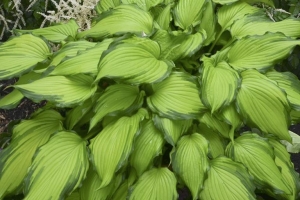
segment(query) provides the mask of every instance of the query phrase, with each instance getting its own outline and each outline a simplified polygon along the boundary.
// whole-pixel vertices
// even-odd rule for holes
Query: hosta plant
[[[79,32],[77,24],[72,19],[67,23],[34,30],[15,30],[16,36],[0,45],[0,80],[19,77],[12,92],[0,99],[0,108],[5,109],[15,108],[24,96],[35,102],[46,100],[47,104],[32,115],[30,119],[22,121],[13,127],[10,144],[0,152],[0,199],[23,193],[26,200],[43,199],[58,199],[169,200],[178,198],[178,191],[184,188],[189,191],[192,199],[208,199],[227,200],[256,199],[258,194],[264,193],[277,199],[298,199],[300,186],[298,174],[294,170],[287,148],[296,153],[299,149],[295,143],[298,137],[288,130],[289,126],[300,122],[300,81],[291,72],[279,72],[274,69],[274,65],[289,56],[294,47],[300,44],[300,20],[291,16],[275,23],[257,3],[262,3],[272,7],[273,3],[269,0],[124,0],[101,0],[95,8],[98,13],[91,29]]]

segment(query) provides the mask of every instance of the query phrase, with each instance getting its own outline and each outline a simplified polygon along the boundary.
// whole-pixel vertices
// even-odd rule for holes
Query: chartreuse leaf
[[[186,28],[187,30],[190,26],[194,26],[200,23],[202,11],[205,3],[207,1],[203,0],[179,0],[175,7],[174,6],[173,13],[174,19],[175,25],[176,25],[185,30]]]
[[[200,118],[199,119],[200,123],[204,123],[206,125],[214,131],[220,133],[223,137],[228,138],[229,138],[230,134],[230,128],[228,124],[223,121],[220,120],[213,115],[207,112]]]
[[[46,110],[30,120],[24,120],[19,124],[14,127],[13,132],[12,141],[10,145],[5,149],[0,152],[0,199],[3,199],[6,195],[20,192],[22,188],[23,179],[24,179],[31,164],[34,154],[39,147],[45,144],[53,133],[63,129],[62,122],[63,119],[59,113],[53,110]]]
[[[72,57],[77,55],[79,53],[77,52],[83,51],[90,48],[94,47],[98,44],[95,42],[91,42],[83,40],[79,41],[75,41],[69,42],[62,46],[61,50],[60,48],[56,53],[54,53],[51,63],[50,62],[49,66],[56,66],[60,63],[67,57]]]
[[[110,184],[103,188],[99,189],[99,185],[101,185],[101,180],[96,172],[91,168],[90,168],[87,174],[87,178],[83,181],[82,186],[79,191],[81,199],[84,200],[103,200],[110,199],[114,192],[120,184],[121,182],[121,175],[119,175],[115,178],[112,180]]]
[[[212,0],[212,2],[217,3],[223,5],[229,4],[239,1],[237,0]]]
[[[271,71],[266,73],[266,76],[272,80],[276,81],[279,87],[284,90],[287,94],[287,98],[291,104],[292,109],[299,111],[300,111],[300,82],[296,76],[290,72],[281,72]]]
[[[114,8],[120,5],[121,4],[121,0],[101,0],[100,2],[99,0],[95,8],[98,13],[99,14],[100,14],[105,11],[107,11],[112,8]]]
[[[243,124],[241,117],[237,111],[236,106],[233,104],[230,105],[224,108],[220,114],[220,115],[224,122],[225,122],[230,125],[231,125],[229,136],[232,141],[234,137],[234,131],[242,126]]]
[[[141,130],[141,132],[136,139],[134,143],[134,150],[131,155],[130,159],[130,163],[132,167],[134,167],[137,172],[137,176],[141,176],[143,172],[147,170],[155,157],[162,153],[162,150],[164,142],[164,138],[162,133],[154,126],[153,121],[149,119],[149,120],[143,122]]]
[[[300,136],[295,133],[291,131],[289,131],[289,133],[292,139],[292,142],[290,143],[286,141],[282,140],[281,143],[285,145],[288,152],[293,153],[299,153],[300,151]]]
[[[50,54],[50,49],[43,39],[37,37],[30,34],[25,34],[27,35],[22,35],[18,37],[15,37],[0,45],[0,67],[1,65],[0,74],[0,80],[7,79],[11,78],[11,77],[20,75],[31,70],[37,63],[46,60]]]
[[[66,200],[81,200],[79,190],[78,192],[78,188],[77,190],[73,191],[69,196],[64,199]]]
[[[176,185],[177,181],[174,174],[167,168],[154,168],[148,171],[147,171],[138,179],[137,183],[133,186],[133,190],[130,196],[129,200],[152,200],[163,199],[174,200],[178,198],[178,195],[176,189]]]
[[[70,19],[67,24],[59,24],[54,26],[50,26],[45,28],[40,28],[32,30],[14,30],[18,33],[32,33],[33,35],[40,36],[44,37],[45,39],[55,43],[59,43],[68,38],[72,39],[73,40],[76,38],[77,32],[79,28],[79,27],[74,19]]]
[[[258,188],[267,189],[274,191],[277,195],[278,193],[291,194],[291,188],[285,184],[283,177],[273,158],[274,156],[274,151],[268,142],[263,138],[255,134],[250,133],[246,133],[239,137],[234,140],[234,142],[230,142],[227,147],[225,152],[228,157],[230,157],[237,162],[243,163],[248,169],[251,175],[253,175],[255,179],[255,183]]]
[[[229,5],[225,5],[221,7],[218,11],[217,15],[219,24],[221,25],[223,31],[228,29],[234,22],[235,21],[244,17],[245,15],[253,13],[258,11],[259,9],[255,7],[249,5],[249,4],[242,2],[237,2]]]
[[[206,34],[202,30],[194,34],[190,34],[179,32],[174,31],[170,33],[168,31],[164,30],[159,30],[153,35],[152,39],[158,42],[161,48],[161,57],[165,58],[166,59],[175,61],[176,60],[187,57],[191,57],[193,55],[203,46],[203,42],[204,42],[206,38]]]
[[[35,81],[31,83],[19,85],[15,85],[14,87],[21,91],[23,95],[35,101],[46,100],[56,103],[57,106],[61,106],[65,107],[83,102],[85,100],[95,93],[97,86],[92,84],[94,80],[90,76],[79,74],[80,75],[68,76],[52,76],[43,78]]]
[[[281,21],[275,22],[269,20],[262,20],[261,15],[260,17],[256,16],[251,16],[250,14],[250,16],[242,18],[243,19],[238,20],[230,27],[230,31],[232,36],[237,38],[241,38],[250,35],[263,35],[268,32],[280,32],[289,37],[300,37],[300,32],[299,28],[300,24],[300,20],[298,19],[286,19]]]
[[[202,58],[203,64],[202,82],[201,87],[201,100],[207,107],[211,109],[211,113],[213,113],[224,107],[229,105],[235,98],[237,93],[237,89],[240,82],[240,78],[238,73],[234,70],[224,61],[220,62],[215,67],[212,59],[205,57]]]
[[[200,199],[211,200],[215,199],[230,200],[239,200],[244,199],[255,200],[256,195],[254,194],[255,187],[251,179],[251,177],[248,173],[247,168],[240,163],[235,162],[228,158],[224,156],[213,159],[210,163],[210,168],[208,172],[207,178],[204,183],[204,187],[199,196]]]
[[[172,155],[173,159],[172,160],[172,165],[174,170],[181,178],[187,186],[191,192],[193,199],[198,199],[198,195],[203,183],[205,176],[206,172],[208,169],[208,160],[207,156],[208,152],[208,143],[206,138],[197,133],[190,135],[184,136],[179,140],[175,148],[175,152]]]
[[[153,95],[147,98],[147,103],[149,107],[152,111],[157,113],[161,116],[176,120],[190,119],[198,117],[203,113],[206,109],[200,100],[198,89],[195,80],[189,75],[185,73],[181,72],[173,72],[168,78],[163,81],[159,83],[153,84],[153,88],[154,92]]]
[[[255,70],[247,70],[241,73],[242,79],[242,83],[239,91],[237,97],[237,105],[243,118],[245,123],[251,127],[258,127],[262,132],[267,133],[273,134],[284,140],[291,141],[291,139],[288,133],[289,117],[289,104],[287,100],[286,95],[277,85],[272,82],[265,76],[261,74]]]
[[[292,124],[295,124],[300,123],[300,111],[298,111],[292,110],[290,114],[291,118]]]
[[[123,84],[117,84],[115,85],[109,86],[105,91],[100,97],[97,102],[94,109],[95,113],[94,117],[91,119],[90,124],[90,130],[99,122],[101,121],[103,117],[109,114],[110,115],[117,115],[118,112],[125,112],[130,113],[133,111],[135,111],[142,106],[143,102],[143,97],[145,96],[145,92],[143,91],[139,91],[139,88],[136,86],[127,85]]]
[[[167,142],[173,146],[175,146],[175,145],[180,137],[181,136],[186,133],[189,128],[191,127],[192,123],[192,119],[186,120],[172,120],[168,118],[158,117],[160,116],[155,115],[153,119],[154,121],[154,125],[164,134],[164,138],[165,138]]]
[[[23,98],[24,97],[22,93],[16,89],[14,89],[14,90],[0,99],[0,108],[3,109],[8,109],[15,108],[20,102]],[[42,75],[33,72],[29,72],[31,73],[26,74],[19,78],[19,79],[15,84],[15,85],[28,83],[35,80],[39,79],[41,76]]]
[[[207,1],[205,10],[203,12],[203,16],[201,21],[204,23],[200,23],[199,27],[200,31],[201,29],[205,30],[207,36],[203,44],[203,46],[207,46],[208,45],[213,41],[215,40],[216,29],[216,25],[217,21],[215,13],[215,5],[212,0],[208,1]],[[237,0],[233,0],[235,1]]]
[[[141,38],[136,37],[123,40],[111,47],[105,55],[101,59],[99,65],[99,72],[96,80],[106,77],[119,80],[123,82],[134,84],[147,83],[151,83],[160,81],[167,77],[174,66],[174,62],[167,60],[160,60],[160,46],[156,42],[151,40],[147,38]]]
[[[52,136],[49,142],[40,148],[29,170],[25,183],[25,200],[32,199],[64,199],[66,195],[70,194],[73,191],[79,186],[86,176],[89,166],[89,162],[87,150],[87,142],[75,133],[73,132],[61,131]]]
[[[209,144],[209,152],[212,157],[212,158],[216,158],[221,155],[224,155],[225,151],[225,142],[223,138],[216,132],[209,128],[208,127],[208,126],[204,124],[200,124],[198,130],[201,135],[205,137]]]
[[[172,20],[171,11],[171,4],[168,5],[164,8],[163,9],[155,19],[156,23],[158,24],[160,28],[164,30],[168,30],[169,29],[170,21]]]
[[[265,71],[269,68],[273,66],[278,60],[282,59],[287,56],[290,52],[296,45],[300,45],[300,40],[295,40],[288,38],[282,34],[278,33],[268,33],[261,36],[254,36],[243,38],[240,40],[238,40],[228,52],[228,62],[234,69],[238,70],[253,69],[257,69],[261,71]]]
[[[300,186],[299,175],[294,169],[293,165],[290,160],[290,155],[287,151],[285,147],[278,141],[274,139],[269,139],[269,143],[274,147],[275,161],[276,165],[281,168],[281,173],[285,182],[292,190],[292,194],[290,195],[285,195],[285,199],[296,199],[298,198],[298,194],[300,190]],[[275,197],[276,195],[277,194],[272,195]]]
[[[50,75],[64,75],[85,74],[90,74],[96,76],[98,71],[98,65],[101,55],[108,47],[113,40],[112,39],[108,39],[99,43],[93,47],[85,50],[76,55],[76,56],[68,58],[56,66],[52,72],[51,71]]]
[[[108,185],[111,181],[113,177],[115,172],[122,166],[127,159],[132,150],[133,146],[133,142],[135,137],[139,130],[139,125],[142,120],[146,117],[147,113],[146,109],[140,109],[136,114],[131,117],[124,117],[120,118],[117,122],[108,124],[95,138],[91,140],[90,148],[93,158],[93,162],[100,179],[101,179],[101,184],[99,185],[99,189],[104,187]]]
[[[112,10],[101,15],[100,16],[100,21],[94,26],[92,28],[77,34],[77,38],[83,38],[87,37],[96,38],[104,38],[116,34],[123,34],[128,32],[133,33],[140,35],[151,35],[153,28],[153,20],[151,15],[147,12],[134,5],[120,5],[116,7]]]
[[[147,11],[151,8],[159,4],[164,2],[164,0],[122,0],[120,1],[124,4],[136,4],[141,8],[146,11]]]

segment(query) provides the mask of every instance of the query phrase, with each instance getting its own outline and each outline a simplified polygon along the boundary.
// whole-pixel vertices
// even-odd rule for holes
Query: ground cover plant
[[[78,33],[79,26],[74,20],[46,28],[30,30],[14,30],[16,36],[0,45],[0,81],[19,76],[12,92],[0,99],[0,108],[5,109],[15,108],[24,96],[36,102],[46,100],[47,104],[32,115],[30,119],[22,121],[13,127],[11,142],[0,153],[0,199],[22,193],[28,199],[177,199],[179,188],[188,187],[192,199],[256,199],[256,194],[265,193],[277,199],[297,199],[299,191],[299,176],[295,171],[288,152],[299,152],[296,135],[288,131],[288,126],[300,122],[300,81],[293,73],[276,71],[274,65],[286,58],[295,47],[300,44],[300,20],[291,14],[280,21],[274,21],[259,3],[273,7],[272,1],[168,0],[101,0],[95,8],[98,13],[92,24],[92,28]],[[251,131],[244,131],[247,126]]]

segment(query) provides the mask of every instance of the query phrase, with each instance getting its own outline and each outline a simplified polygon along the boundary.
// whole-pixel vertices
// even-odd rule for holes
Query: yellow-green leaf
[[[213,113],[224,107],[229,105],[235,98],[237,94],[237,89],[240,82],[240,78],[238,73],[230,67],[227,63],[223,61],[218,63],[215,67],[211,58],[203,57],[202,59],[204,63],[202,78],[201,91],[201,98],[203,102],[207,107],[211,109],[211,113]]]
[[[141,8],[146,11],[147,11],[151,8],[159,4],[163,3],[163,0],[122,0],[120,1],[124,4],[136,4]]]
[[[61,131],[52,136],[49,142],[40,148],[28,172],[28,175],[25,182],[25,200],[36,199],[51,199],[59,200],[63,199],[79,186],[86,176],[87,171],[89,167],[89,162],[87,150],[87,142],[75,133],[73,132]]]
[[[226,200],[240,200],[244,199],[255,200],[256,198],[254,191],[255,187],[249,174],[248,173],[247,168],[240,163],[235,162],[228,158],[224,156],[213,159],[210,163],[210,168],[208,172],[207,178],[204,183],[204,188],[201,192],[199,196],[200,199],[211,200],[215,200],[219,199]]]
[[[124,82],[132,84],[151,83],[160,81],[166,78],[170,73],[171,69],[175,66],[173,62],[168,60],[164,60],[160,59],[161,50],[159,44],[147,38],[143,38],[133,37],[119,42],[114,44],[103,56],[100,61],[99,66],[99,72],[96,80],[106,77],[114,79],[120,82]]]
[[[14,127],[13,131],[12,142],[7,148],[0,152],[0,199],[1,199],[8,194],[19,193],[23,186],[22,183],[32,162],[32,160],[37,149],[48,141],[51,135],[56,132],[63,129],[62,124],[63,119],[59,113],[53,110],[46,110],[33,118],[33,119],[23,121],[19,124]]]
[[[162,150],[164,142],[163,134],[154,126],[153,121],[149,119],[149,120],[143,122],[141,129],[141,132],[136,139],[133,146],[134,150],[131,155],[130,159],[130,163],[132,167],[134,167],[137,172],[137,176],[141,176],[143,172],[147,170],[153,161],[154,158],[160,154],[162,154]]]
[[[140,109],[136,114],[131,117],[123,117],[114,123],[109,124],[93,139],[91,141],[90,147],[93,159],[93,162],[100,179],[101,179],[101,184],[99,185],[99,189],[104,187],[108,185],[111,181],[116,171],[125,164],[132,150],[133,146],[133,142],[135,137],[139,130],[139,125],[142,120],[146,117],[147,113],[146,109]]]
[[[111,115],[115,116],[119,113],[130,113],[134,111],[135,111],[142,106],[143,102],[143,98],[146,94],[142,91],[140,92],[138,87],[136,86],[127,85],[123,84],[117,84],[108,87],[98,100],[94,108],[95,114],[91,120],[90,123],[90,130],[107,115]]]
[[[38,37],[34,36],[30,34],[25,34],[27,35],[22,35],[18,37],[15,37],[0,45],[0,80],[6,79],[23,74],[29,71],[39,62],[46,60],[51,53],[49,48],[45,41]]]
[[[174,147],[180,137],[184,134],[185,134],[192,124],[192,120],[172,120],[168,118],[158,117],[160,116],[155,115],[153,119],[154,123],[154,124],[164,135],[165,140],[170,144]]]
[[[84,101],[93,95],[97,89],[97,85],[93,85],[93,78],[87,75],[79,74],[80,75],[68,76],[51,76],[43,78],[27,84],[15,85],[14,87],[21,91],[23,95],[37,102],[43,100],[47,100],[56,103],[56,105],[61,107],[65,107],[80,103]]]
[[[285,58],[296,45],[300,45],[300,41],[288,38],[284,35],[280,33],[268,33],[261,36],[252,36],[240,39],[233,46],[228,52],[228,63],[235,69],[241,71],[247,69],[256,69],[261,71],[265,71],[270,68],[281,59]]]
[[[230,128],[228,124],[223,121],[222,121],[216,117],[217,116],[211,114],[207,112],[200,118],[199,119],[200,123],[204,123],[206,125],[214,131],[220,133],[223,137],[228,138],[229,138],[230,134]]]
[[[291,139],[288,133],[289,117],[289,104],[287,100],[286,94],[273,82],[265,76],[261,74],[255,70],[247,70],[241,73],[242,79],[241,86],[237,96],[237,105],[244,120],[247,125],[251,127],[258,127],[262,132],[266,133],[273,134],[284,140],[291,141]]]
[[[137,34],[138,35],[149,35],[152,33],[153,25],[153,20],[151,15],[147,12],[141,9],[137,6],[132,4],[130,5],[123,5],[116,6],[113,10],[107,12],[100,15],[100,21],[94,26],[90,29],[77,34],[78,38],[90,37],[95,38],[102,38],[116,34],[124,34],[128,32]]]
[[[199,93],[195,80],[189,75],[185,73],[181,72],[173,72],[170,76],[163,81],[159,83],[153,84],[153,88],[154,92],[152,96],[148,97],[147,100],[148,105],[152,111],[157,113],[161,116],[176,120],[189,119],[196,118],[200,116],[206,109],[200,100]]]
[[[40,36],[44,37],[45,39],[55,43],[59,43],[68,38],[74,40],[76,37],[77,32],[79,28],[79,27],[74,19],[72,19],[67,22],[68,23],[62,24],[60,24],[43,28],[40,28],[32,30],[15,30],[15,32],[20,33],[32,33],[33,35]]]
[[[159,200],[157,199],[166,200],[176,200],[178,196],[176,189],[176,184],[177,182],[174,174],[167,168],[154,168],[146,172],[138,179],[137,183],[133,186],[133,190],[130,196],[129,200]]]
[[[175,148],[175,152],[172,155],[173,159],[172,160],[172,165],[174,170],[181,178],[187,186],[191,192],[193,199],[198,199],[198,194],[202,187],[203,182],[205,178],[206,171],[208,170],[208,160],[207,156],[208,152],[208,143],[206,138],[197,133],[195,133],[191,135],[184,136],[179,140]]]
[[[268,142],[263,138],[255,134],[250,133],[246,133],[236,139],[227,146],[226,151],[226,156],[230,157],[237,162],[241,162],[247,167],[251,175],[253,175],[255,179],[255,183],[258,188],[264,189],[268,188],[272,190],[276,193],[280,193],[291,194],[292,190],[285,182],[281,173],[274,160],[274,151]]]

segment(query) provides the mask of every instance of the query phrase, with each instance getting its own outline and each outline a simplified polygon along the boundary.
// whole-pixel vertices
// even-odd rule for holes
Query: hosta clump
[[[285,144],[294,152],[299,151],[293,144],[297,138],[294,133],[288,131],[289,125],[300,122],[300,81],[291,72],[278,72],[272,67],[278,62],[287,57],[293,48],[300,44],[300,21],[291,17],[275,23],[259,8],[249,4],[253,1],[183,0],[158,0],[154,1],[136,0],[102,0],[95,8],[99,15],[94,21],[91,29],[81,32],[77,32],[78,26],[74,21],[41,29],[16,31],[18,35],[0,45],[0,80],[19,77],[12,92],[0,99],[0,108],[5,109],[15,108],[24,96],[36,102],[47,100],[47,105],[33,114],[29,120],[23,120],[13,128],[10,144],[0,154],[0,199],[23,192],[26,199],[139,199],[178,199],[178,188],[187,187],[193,199],[256,199],[256,194],[265,193],[278,199],[299,199],[299,175],[295,171]],[[272,6],[272,1],[261,1]],[[247,126],[251,131],[243,132]]]

